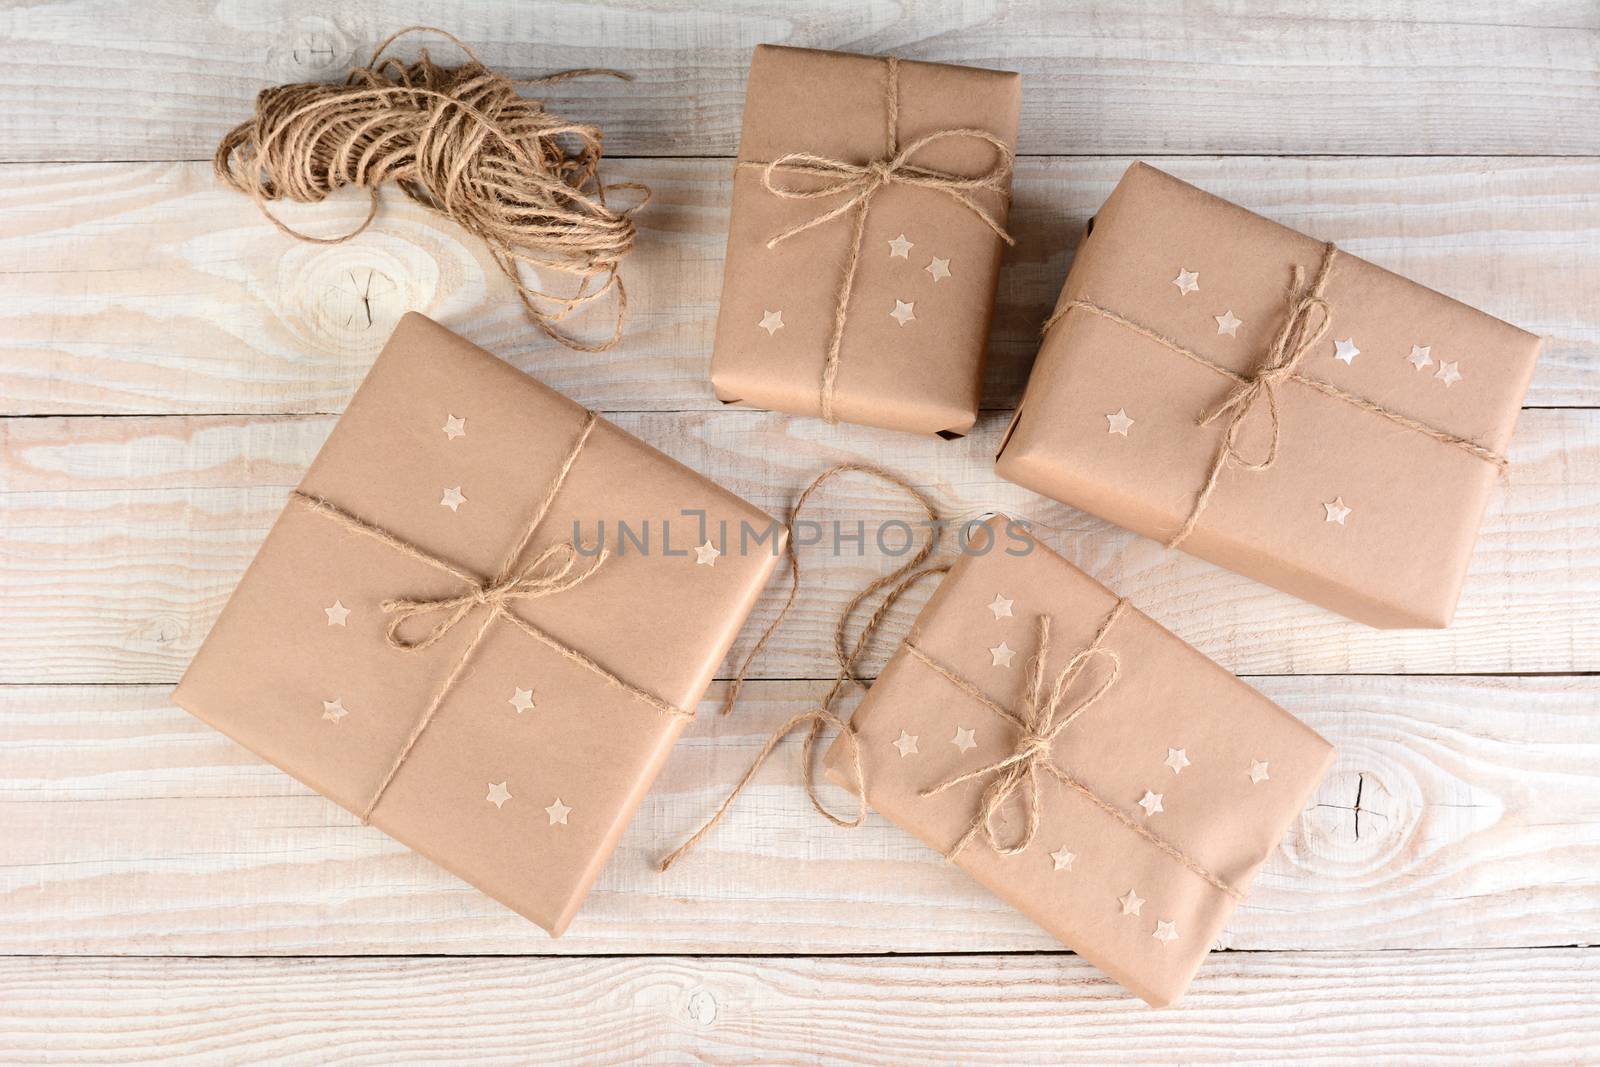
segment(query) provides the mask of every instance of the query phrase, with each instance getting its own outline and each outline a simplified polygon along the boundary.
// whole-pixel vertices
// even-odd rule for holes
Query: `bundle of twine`
[[[362,234],[377,215],[379,187],[392,181],[411,199],[483,238],[533,320],[553,339],[578,351],[605,351],[620,340],[627,297],[617,267],[635,241],[634,213],[648,200],[649,190],[639,183],[601,184],[598,173],[603,141],[598,127],[567,121],[546,112],[541,101],[518,95],[520,85],[545,85],[590,74],[632,79],[616,71],[585,69],[520,81],[489,70],[465,44],[449,33],[429,27],[409,27],[384,40],[366,66],[353,70],[344,84],[298,83],[267,88],[258,95],[254,117],[227,133],[213,158],[218,178],[250,197],[280,231],[301,240],[332,245]],[[346,185],[369,189],[372,202],[365,220],[350,233],[320,238],[292,229],[273,214],[266,203],[280,199],[315,204]],[[449,39],[467,55],[468,63],[454,68],[434,64],[425,48],[411,64],[383,55],[401,36],[429,32]],[[561,324],[577,310],[614,292],[615,322],[610,338],[594,344],[571,335]],[[525,279],[524,267],[536,277],[548,270],[576,279],[562,296]],[[606,193],[621,189],[637,191],[637,202],[622,210],[607,206]]]

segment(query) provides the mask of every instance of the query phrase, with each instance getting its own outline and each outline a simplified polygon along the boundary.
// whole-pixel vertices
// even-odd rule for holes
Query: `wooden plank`
[[[822,683],[753,682],[737,714],[723,718],[709,699],[643,805],[572,929],[558,942],[168,704],[164,687],[0,687],[0,954],[768,953],[1052,950],[1055,942],[924,846],[875,814],[857,831],[840,830],[812,811],[799,784],[799,740],[787,742],[699,850],[662,877],[652,864],[714,808],[778,723],[818,697]],[[1339,761],[1231,921],[1220,943],[1234,949],[1316,950],[1501,947],[1593,941],[1600,910],[1600,678],[1275,677],[1255,683],[1339,747]],[[846,793],[828,785],[824,795],[841,811],[852,810]]]
[[[1041,1064],[1154,1063],[1360,1065],[1457,1061],[1525,1066],[1590,1062],[1596,1040],[1593,989],[1600,976],[1600,952],[1578,949],[1534,949],[1504,952],[1230,954],[1205,968],[1180,1006],[1146,1009],[1073,956],[752,960],[659,958],[572,961],[502,958],[463,960],[324,960],[16,959],[0,961],[0,1032],[17,1061],[158,1061],[167,1064],[372,1062],[572,1063]]]
[[[1014,69],[1025,74],[1023,151],[1044,154],[1102,153],[1593,154],[1600,150],[1600,81],[1595,49],[1600,16],[1585,0],[1540,0],[1507,8],[1490,0],[1347,0],[1319,5],[1285,5],[1226,0],[1142,7],[1106,0],[1075,4],[1069,12],[1042,0],[960,6],[823,0],[792,9],[757,3],[683,5],[666,0],[530,7],[507,0],[442,0],[329,5],[302,0],[261,7],[161,1],[130,8],[105,0],[59,8],[11,7],[0,13],[0,63],[6,107],[0,109],[0,149],[8,160],[207,159],[223,131],[247,116],[257,91],[283,81],[336,80],[391,31],[421,21],[461,34],[495,68],[523,76],[598,64],[637,73],[633,85],[586,80],[548,93],[553,111],[601,123],[610,150],[627,155],[733,155],[750,52],[761,41]]]
[[[784,514],[794,493],[820,470],[846,459],[867,460],[906,474],[938,496],[948,516],[968,519],[998,510],[1033,521],[1049,543],[1225,666],[1244,674],[1365,672],[1460,673],[1590,671],[1600,669],[1600,491],[1600,410],[1526,410],[1511,451],[1514,466],[1494,494],[1455,624],[1447,630],[1379,631],[1357,624],[996,479],[990,461],[1004,420],[987,416],[972,436],[957,443],[732,409],[708,413],[626,413],[616,418],[622,426],[775,514]],[[334,420],[281,417],[0,419],[0,682],[172,682],[181,673]],[[900,502],[861,482],[818,497],[820,520],[867,524],[867,544],[812,548],[802,603],[757,670],[762,677],[803,678],[828,672],[831,623],[850,594],[890,566],[872,542],[879,523],[907,517]],[[776,581],[758,605],[744,642],[771,619],[783,596]],[[894,617],[885,633],[898,641],[914,611]]]
[[[603,356],[570,352],[532,329],[504,280],[465,233],[397,197],[388,197],[374,230],[345,245],[296,243],[273,229],[246,198],[217,187],[205,164],[0,167],[0,414],[340,411],[403,310],[420,309],[590,405],[609,410],[716,408],[705,374],[721,284],[730,167],[723,161],[632,161],[615,166],[615,176],[644,179],[657,191],[627,269],[632,316],[623,346]],[[1600,405],[1600,303],[1582,295],[1600,290],[1600,161],[1546,159],[1232,159],[1157,159],[1180,176],[1548,337],[1529,405]],[[1117,159],[1024,160],[1019,171],[1013,229],[1021,240],[1002,271],[986,403],[998,409],[1014,403],[1086,219],[1098,208],[1129,161]],[[321,205],[285,208],[285,217],[315,233],[334,234],[355,225],[366,209],[359,195]]]

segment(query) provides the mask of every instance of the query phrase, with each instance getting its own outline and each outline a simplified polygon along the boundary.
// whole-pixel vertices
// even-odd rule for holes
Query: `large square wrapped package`
[[[764,45],[756,49],[749,76],[711,376],[718,399],[774,410],[949,437],[963,435],[975,421],[1004,234],[1020,100],[1018,75],[1008,72]]]
[[[1379,627],[1444,627],[1451,621],[1481,522],[1541,346],[1539,338],[1397,275],[1233,205],[1144,164],[1133,165],[1097,215],[1073,263],[1020,406],[996,459],[1001,476],[1357,620]]]
[[[428,319],[409,313],[402,321],[274,526],[174,694],[175,702],[315,789],[557,935],[568,925],[692,712],[775,564],[773,537],[757,543],[774,525],[761,511]]]

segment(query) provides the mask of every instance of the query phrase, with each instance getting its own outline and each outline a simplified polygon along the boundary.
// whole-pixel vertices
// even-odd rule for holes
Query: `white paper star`
[[[342,698],[337,698],[332,701],[323,701],[324,709],[322,719],[337,723],[349,713],[342,703]]]
[[[568,816],[573,809],[562,802],[558,796],[552,804],[544,809],[549,817],[549,825],[568,825]]]
[[[911,241],[907,239],[905,234],[901,233],[898,237],[887,242],[891,249],[890,258],[909,258],[909,252],[914,245]]]
[[[1171,283],[1178,287],[1181,295],[1186,295],[1191,292],[1196,291],[1200,288],[1198,282],[1199,273],[1180,268],[1178,276]]]
[[[1056,851],[1050,854],[1053,864],[1053,870],[1058,871],[1064,870],[1071,871],[1077,855],[1069,851],[1064,844]]]
[[[1238,328],[1243,322],[1234,316],[1230,309],[1222,315],[1214,317],[1218,325],[1217,334],[1236,337]]]
[[[1011,649],[1003,640],[1000,645],[990,648],[992,659],[992,666],[1009,668],[1012,664],[1012,660],[1015,654],[1015,650]]]
[[[1354,358],[1361,352],[1350,337],[1343,340],[1336,340],[1336,349],[1335,358],[1349,365],[1353,363]]]
[[[1462,380],[1457,361],[1441,361],[1439,367],[1434,376],[1437,379],[1441,380],[1447,388],[1456,382]]]
[[[1270,779],[1267,761],[1252,761],[1248,774],[1253,784],[1258,784],[1262,781]]]
[[[974,729],[958,727],[951,741],[963,754],[977,746]]]
[[[1413,345],[1410,354],[1407,359],[1414,367],[1418,371],[1433,362],[1431,356],[1431,346],[1421,346]]]
[[[504,803],[511,798],[506,781],[497,784],[491,783],[488,787],[488,793],[485,801],[495,804],[497,810],[503,807]]]
[[[914,302],[907,302],[896,299],[894,310],[890,312],[890,316],[896,319],[902,327],[911,321],[915,320],[914,307]]]
[[[532,691],[524,688],[515,687],[513,696],[506,701],[513,706],[519,715],[536,707]]]
[[[1160,920],[1152,936],[1166,945],[1180,937],[1176,930],[1174,921],[1168,920]]]
[[[942,279],[952,277],[949,267],[950,260],[934,257],[924,269],[931,275],[935,283]]]
[[[458,511],[460,505],[467,501],[459,486],[444,489],[440,503],[441,506],[448,507],[454,512]]]
[[[917,745],[918,738],[902,730],[898,739],[893,743],[893,747],[898,749],[902,758],[919,752]]]
[[[451,415],[447,415],[447,420],[442,429],[448,438],[452,440],[465,435],[465,419]]]
[[[709,539],[703,544],[695,548],[697,565],[714,566],[716,559],[722,554]]]
[[[1137,804],[1144,809],[1147,817],[1164,811],[1162,803],[1164,794],[1156,794],[1148,790]]]
[[[1107,414],[1108,426],[1108,434],[1116,434],[1126,437],[1135,420],[1129,417],[1124,409],[1120,409],[1115,413]]]
[[[1138,896],[1134,889],[1130,888],[1128,892],[1119,899],[1122,914],[1139,916],[1145,899]]]
[[[1168,754],[1165,764],[1173,770],[1175,774],[1179,774],[1183,768],[1189,766],[1191,761],[1187,758],[1186,749],[1181,748],[1175,749],[1169,747]]]
[[[996,620],[1005,617],[1012,617],[1013,600],[1008,599],[997,593],[994,599],[988,606]]]
[[[1344,504],[1341,497],[1336,497],[1335,501],[1322,503],[1325,509],[1325,523],[1337,523],[1342,526],[1346,524],[1346,520],[1353,510]]]
[[[345,627],[351,610],[342,605],[341,601],[336,599],[335,604],[323,609],[327,617],[327,625]]]
[[[782,319],[782,309],[774,311],[764,309],[764,314],[759,324],[759,328],[765,329],[770,337],[785,325]]]

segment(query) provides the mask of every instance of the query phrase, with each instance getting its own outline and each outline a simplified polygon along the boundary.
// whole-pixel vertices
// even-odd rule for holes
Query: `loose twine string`
[[[838,674],[818,706],[796,714],[776,730],[712,816],[657,864],[659,872],[668,870],[716,826],[780,744],[799,727],[808,727],[802,749],[802,778],[812,807],[837,826],[854,829],[864,822],[868,806],[865,770],[856,733],[833,709],[839,697],[851,687],[867,688],[856,672],[862,657],[898,599],[925,576],[948,573],[951,563],[923,566],[935,548],[942,519],[933,499],[896,474],[874,466],[853,463],[835,466],[818,475],[797,497],[787,522],[791,586],[784,606],[742,662],[723,699],[722,715],[732,711],[751,665],[794,606],[801,577],[795,530],[806,502],[823,484],[844,473],[862,473],[901,492],[921,507],[931,529],[921,548],[903,565],[873,581],[852,598],[835,622],[833,643]],[[1128,607],[1120,597],[1088,646],[1073,656],[1045,692],[1044,665],[1050,649],[1050,617],[1038,618],[1039,645],[1030,664],[1029,684],[1022,712],[1015,712],[992,700],[964,676],[928,655],[910,638],[906,650],[968,696],[1017,728],[1016,748],[1010,756],[920,792],[929,798],[970,780],[992,775],[969,827],[945,855],[951,862],[980,832],[999,855],[1013,855],[1026,849],[1038,833],[1042,808],[1040,773],[1052,776],[1216,888],[1238,899],[1242,894],[1192,858],[1114,806],[1056,764],[1050,755],[1053,742],[1112,688],[1120,674],[1120,659],[1103,646],[1111,629]],[[848,741],[850,774],[857,797],[857,814],[847,819],[828,809],[816,791],[815,745],[824,730],[830,727]],[[1026,781],[1027,826],[1020,841],[1003,845],[994,828],[994,819]],[[1069,709],[1065,697],[1089,662],[1105,657],[1112,667],[1101,683]],[[850,625],[860,607],[880,591],[884,595],[853,642],[848,638]]]
[[[1255,370],[1247,374],[1237,373],[1160,332],[1091,301],[1075,299],[1061,306],[1045,322],[1040,332],[1046,333],[1072,310],[1085,310],[1115,323],[1235,382],[1227,396],[1197,421],[1206,427],[1228,415],[1226,426],[1205,479],[1183,525],[1165,544],[1175,548],[1193,533],[1216,488],[1223,471],[1230,466],[1260,472],[1277,463],[1282,428],[1276,387],[1287,381],[1301,384],[1482,460],[1503,472],[1509,463],[1505,457],[1469,439],[1439,429],[1299,371],[1301,361],[1332,330],[1332,308],[1323,294],[1338,251],[1332,242],[1326,243],[1319,268],[1310,286],[1303,285],[1304,271],[1296,265],[1289,290],[1287,314]],[[1248,417],[1264,400],[1271,430],[1267,450],[1260,460],[1247,459],[1238,447],[1238,438]]]
[[[570,541],[553,544],[519,569],[517,562],[544,520],[599,418],[589,410],[560,467],[546,487],[519,539],[508,552],[495,576],[487,579],[462,568],[351,513],[328,500],[296,490],[290,496],[295,502],[350,532],[371,538],[399,553],[458,579],[467,588],[462,594],[426,599],[389,599],[382,602],[382,610],[391,617],[385,636],[389,646],[408,653],[424,651],[446,635],[476,607],[487,608],[476,631],[471,635],[409,733],[359,817],[366,823],[496,621],[502,619],[572,662],[668,717],[690,719],[693,714],[614,674],[595,660],[509,610],[514,601],[539,599],[573,589],[594,575],[609,558],[609,550],[602,549],[587,567],[578,567],[578,547]],[[407,638],[401,631],[408,620],[440,612],[444,616],[420,638]]]
[[[833,402],[848,308],[860,259],[868,210],[877,194],[892,183],[942,192],[973,213],[1009,246],[1015,243],[999,221],[972,195],[984,190],[998,194],[1003,205],[1008,196],[1014,155],[1012,147],[988,131],[974,128],[945,129],[923,136],[902,149],[898,149],[899,61],[895,56],[885,57],[886,136],[884,157],[863,164],[807,153],[790,153],[769,162],[744,161],[737,168],[760,170],[764,187],[779,198],[794,200],[824,199],[849,194],[843,202],[773,236],[765,243],[768,249],[809,230],[853,212],[851,238],[836,298],[834,317],[819,385],[819,406],[822,419],[834,424]],[[917,166],[911,161],[922,149],[940,141],[959,137],[986,142],[996,150],[997,161],[986,173],[970,177]],[[781,172],[823,180],[790,185],[778,180]]]
[[[369,63],[352,71],[343,85],[296,83],[267,88],[257,96],[254,116],[224,135],[212,161],[219,180],[248,195],[279,231],[303,241],[335,245],[361,234],[377,216],[379,187],[392,181],[411,199],[481,238],[538,328],[561,344],[586,353],[608,350],[619,341],[628,302],[617,268],[636,240],[633,214],[649,199],[649,189],[640,183],[600,183],[601,133],[596,126],[567,121],[545,111],[541,101],[520,97],[518,85],[547,85],[581,76],[602,75],[631,80],[631,75],[600,69],[575,70],[520,82],[487,69],[468,45],[443,30],[415,25],[391,35],[375,51]],[[287,226],[266,205],[276,199],[315,204],[345,185],[367,188],[372,199],[366,218],[350,232],[334,237],[314,237]],[[469,61],[456,69],[435,65],[425,48],[410,65],[384,54],[401,36],[426,32],[445,37],[464,51]],[[610,338],[597,343],[583,342],[560,327],[568,315],[615,290],[615,322]],[[522,267],[576,277],[576,292],[564,297],[525,281]],[[607,193],[621,188],[641,193],[639,203],[621,211],[606,205]]]

